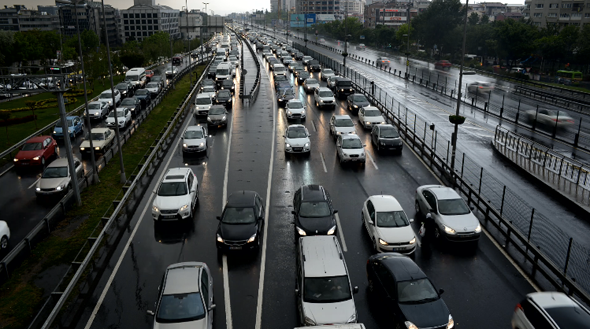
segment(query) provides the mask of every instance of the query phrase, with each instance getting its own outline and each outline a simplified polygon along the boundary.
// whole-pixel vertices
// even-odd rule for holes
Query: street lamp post
[[[109,41],[108,37],[108,33],[106,23],[106,13],[104,7],[104,0],[102,0],[103,25],[105,34],[105,41],[107,49],[107,55],[109,71],[111,90],[111,94],[112,98],[113,106],[115,113],[114,117],[115,119],[115,130],[117,143],[119,148],[118,152],[120,161],[121,183],[125,183],[126,179],[124,163],[123,158],[121,141],[119,129],[117,111],[117,106],[115,98],[114,86],[112,70]]]
[[[347,30],[347,26],[348,6],[348,1],[346,1],[345,4],[345,13],[344,22],[345,34],[344,47],[344,51],[342,55],[343,57],[343,75],[345,75],[346,71],[346,59],[348,55],[348,45],[347,41],[349,36]]]
[[[205,20],[203,24],[206,26],[208,26],[207,11],[207,4],[208,6],[209,2],[202,2],[205,6],[205,17],[204,15]],[[205,31],[208,32],[208,29]]]
[[[408,30],[407,31],[407,40],[406,59],[406,79],[409,79],[409,67],[410,61],[409,63],[410,47],[410,27],[411,29],[410,21],[411,17],[410,16],[410,9],[412,6],[411,2],[408,6],[408,10],[407,21],[408,19],[407,26]]]
[[[185,5],[186,12],[187,30],[188,48],[188,52],[189,76],[190,85],[192,88],[192,74],[191,70],[192,66],[191,67],[192,54],[190,46],[190,34],[189,23],[189,19],[188,14],[189,16],[188,7],[188,0],[185,0],[186,7]]]
[[[468,0],[467,0],[465,6],[465,16],[463,36],[462,52],[459,78],[457,95],[456,116],[460,116],[461,91],[462,84],[463,68],[465,55],[466,39],[467,18],[468,6]],[[452,147],[451,160],[451,171],[454,175],[455,160],[456,156],[457,141],[458,135],[458,122],[454,122],[454,131],[451,140]]]

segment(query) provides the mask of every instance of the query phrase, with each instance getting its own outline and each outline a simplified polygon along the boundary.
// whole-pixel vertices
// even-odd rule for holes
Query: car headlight
[[[182,212],[186,210],[187,208],[188,210],[189,205],[187,204],[183,205],[179,210],[179,212]]]
[[[183,143],[183,147],[186,148],[189,146],[185,143]]]
[[[346,323],[356,323],[357,319],[357,316],[356,311],[347,321]]]
[[[310,143],[305,143],[304,147],[307,148],[311,147],[310,146]]]
[[[99,150],[102,148],[98,146],[94,148],[96,149],[94,150]]]
[[[41,191],[41,188],[37,187],[36,190],[37,192]]]
[[[159,208],[155,206],[153,206],[152,211],[158,213],[159,212]]]
[[[449,318],[448,323],[446,327],[448,329],[450,329],[454,327],[454,321],[451,315],[449,313]]]
[[[80,151],[84,151],[85,149],[85,147],[80,147]]]
[[[278,101],[281,102],[284,100],[281,98],[279,98]]]
[[[419,329],[418,327],[411,322],[409,321],[405,321],[405,325],[407,329]]]
[[[291,148],[291,145],[288,143],[287,143],[285,145],[287,148]]]
[[[203,147],[205,145],[204,142],[202,142],[198,145],[201,147]]]
[[[289,110],[288,110],[285,112],[289,115],[290,115],[293,113]]]
[[[20,161],[16,158],[12,159],[15,161],[13,162],[17,162]]]
[[[313,320],[310,318],[306,316],[304,317],[305,325],[308,326],[315,326],[317,323]]]
[[[301,236],[305,236],[307,235],[305,231],[302,229],[298,227],[296,227],[297,233]]]
[[[451,234],[452,235],[456,234],[456,231],[453,229],[445,225],[443,225],[444,227],[444,229],[447,234]]]
[[[382,245],[387,245],[389,244],[385,241],[379,238],[379,243]]]
[[[409,244],[415,244],[416,242],[416,237],[413,238],[413,239],[409,241]]]
[[[53,134],[57,134],[57,131],[55,130],[54,129]]]
[[[369,125],[372,123],[368,121],[367,122],[366,120],[366,124]]]
[[[224,243],[224,241],[222,237],[218,234],[217,235],[217,239],[216,237],[217,242],[222,243]]]
[[[60,186],[56,187],[57,192],[58,191],[61,191],[62,190],[62,186]]]
[[[335,233],[336,227],[337,226],[333,226],[327,233],[327,235],[333,235]]]
[[[227,117],[228,116],[224,115],[221,120],[224,121],[226,121]]]
[[[247,243],[251,243],[254,242],[254,241],[256,237],[256,233],[254,233],[247,241]]]
[[[358,105],[353,105],[353,108],[358,108]]]
[[[475,233],[480,233],[482,231],[481,224],[477,224],[479,225],[475,228]]]
[[[337,131],[337,134],[340,135],[343,133],[341,131]]]

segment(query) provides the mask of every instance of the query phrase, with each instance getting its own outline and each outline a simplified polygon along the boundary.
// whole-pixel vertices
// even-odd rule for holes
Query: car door
[[[330,132],[334,135],[336,134],[335,125],[335,118],[333,115],[330,120]]]
[[[424,197],[425,203],[426,201],[425,207],[425,211],[423,211],[424,214],[428,214],[430,213],[433,218],[437,217],[438,212],[437,209],[436,199],[433,193],[425,189],[422,193]]]
[[[260,240],[260,234],[262,230],[263,223],[265,215],[265,211],[262,199],[261,200],[260,196],[256,195],[255,200],[256,207],[258,212],[258,216],[257,220],[259,221],[258,226],[258,235]]]
[[[365,110],[364,108],[360,108],[358,112],[358,115],[360,123],[364,126],[364,122]]]
[[[338,135],[336,146],[337,149],[337,153],[339,158],[342,158],[342,155],[343,151],[341,146],[342,144],[342,135]]]
[[[196,189],[194,183],[195,183],[194,180],[193,173],[191,172],[189,172],[187,176],[187,187],[188,185],[191,201],[191,207],[193,207],[195,206],[196,196]]]
[[[212,310],[213,302],[213,284],[211,276],[207,267],[203,267],[201,271],[201,292],[203,299],[206,311],[208,315],[208,319],[207,328],[210,329],[213,327],[213,308]]]
[[[373,240],[375,235],[374,229],[375,231],[375,209],[373,203],[369,200],[367,200],[363,208],[363,214],[364,224],[369,235]]]
[[[371,134],[371,139],[374,145],[378,145],[379,143],[379,128],[378,126],[374,126],[372,129]]]

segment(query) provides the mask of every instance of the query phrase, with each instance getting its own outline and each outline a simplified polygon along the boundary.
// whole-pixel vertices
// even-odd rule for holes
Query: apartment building
[[[577,25],[581,26],[590,23],[590,1],[579,0],[575,1],[544,0],[525,0],[525,6],[524,15],[525,19],[529,19],[535,26],[544,27],[550,24],[556,24],[561,27],[571,25]]]

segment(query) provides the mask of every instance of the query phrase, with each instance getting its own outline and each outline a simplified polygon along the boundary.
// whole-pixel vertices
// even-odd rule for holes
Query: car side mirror
[[[197,191],[195,190],[191,190],[191,193],[195,193]]]
[[[154,311],[151,310],[147,310],[147,314],[151,316],[155,316],[155,315]]]
[[[374,222],[372,220],[368,220],[368,222],[370,225],[374,225]]]
[[[439,289],[439,295],[442,295],[444,293],[444,289]]]
[[[359,287],[358,286],[354,286],[353,291],[354,295],[355,294],[359,292]]]
[[[211,311],[216,308],[216,304],[212,304],[209,308],[208,310]]]
[[[216,216],[217,220],[221,220],[221,216]]]
[[[295,291],[296,294],[299,294],[299,289],[296,288]]]
[[[412,223],[414,222],[414,221],[413,217],[412,219],[409,220],[411,224]]]
[[[433,218],[432,217],[431,213],[427,213],[429,214],[426,214],[426,218],[429,219]],[[429,210],[432,211],[432,210],[433,209]]]

